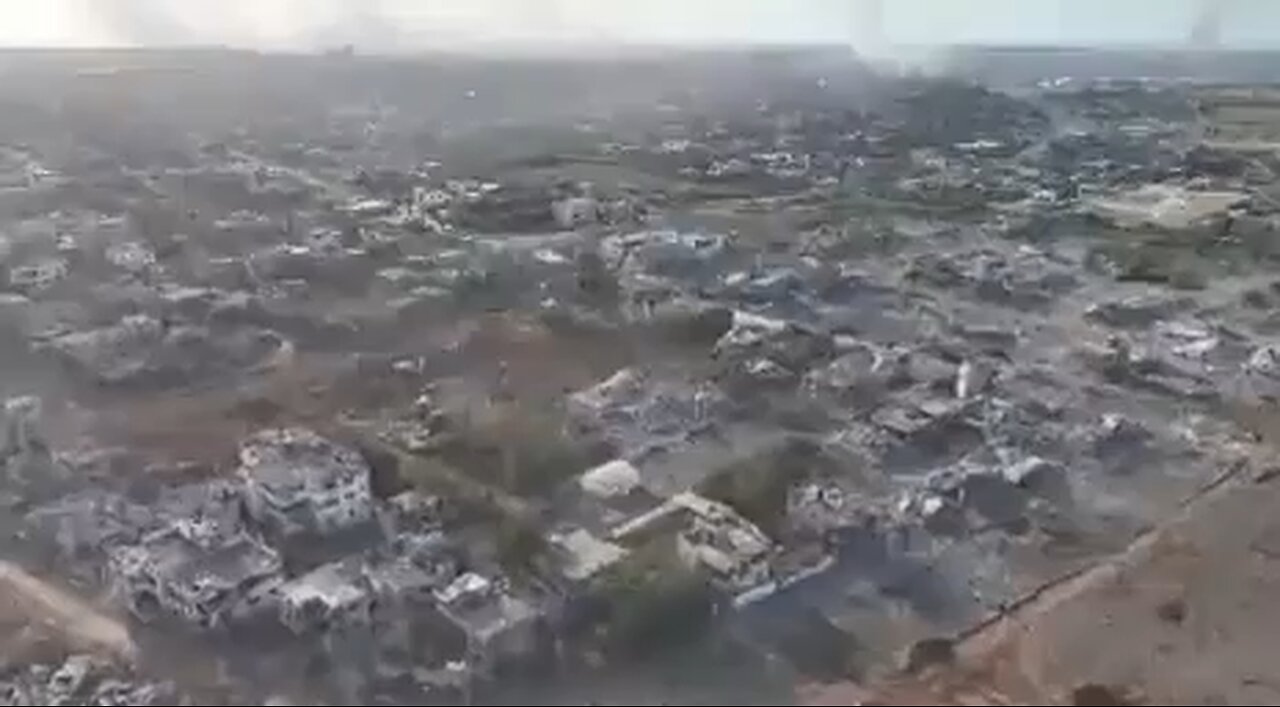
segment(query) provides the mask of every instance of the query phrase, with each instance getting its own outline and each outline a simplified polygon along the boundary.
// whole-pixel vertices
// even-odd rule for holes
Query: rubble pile
[[[945,254],[926,253],[918,257],[912,265],[908,276],[935,287],[956,290],[976,299],[1022,308],[1042,306],[1077,288],[1079,284],[1068,263],[1054,261],[1044,253],[1028,246],[1024,246],[1009,255],[996,250],[983,250],[949,255]]]
[[[672,450],[711,430],[725,407],[723,396],[713,385],[692,385],[678,381],[657,380],[636,369],[623,369],[593,387],[572,394],[568,399],[569,412],[584,432],[600,436],[618,450],[622,458],[641,459],[655,452]]]
[[[36,705],[187,705],[196,703],[178,692],[172,684],[131,679],[121,676],[108,665],[97,663],[89,655],[70,656],[61,666],[43,665],[31,665],[6,673],[0,680],[0,704],[17,706]]]

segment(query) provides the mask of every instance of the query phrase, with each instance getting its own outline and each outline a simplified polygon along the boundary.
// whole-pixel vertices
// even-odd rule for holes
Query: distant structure
[[[1223,18],[1225,11],[1225,0],[1201,0],[1198,14],[1192,27],[1189,39],[1192,46],[1196,48],[1207,49],[1218,48],[1221,44],[1221,34]]]
[[[884,25],[884,0],[853,0],[852,31],[851,35],[855,50],[862,54],[874,54],[883,48],[886,43]]]

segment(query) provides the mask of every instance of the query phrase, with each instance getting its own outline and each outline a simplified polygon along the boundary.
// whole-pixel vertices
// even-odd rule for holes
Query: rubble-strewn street
[[[1224,81],[1050,77],[1011,85],[872,70],[844,49],[760,49],[580,60],[276,55],[226,51],[17,52],[4,57],[0,119],[0,494],[4,560],[29,596],[0,611],[14,638],[0,645],[0,704],[222,704],[765,703],[849,695],[979,653],[972,643],[1066,583],[1101,572],[1200,507],[1205,494],[1270,476],[1280,384],[1280,142],[1280,93]],[[1045,679],[1008,693],[1029,701],[1062,699],[1063,681]],[[1047,618],[1043,624],[1078,652],[1080,633]],[[1171,699],[1200,700],[1200,686],[1179,684]],[[1087,616],[1092,588],[1063,604]],[[1138,684],[1124,694],[1166,695]]]

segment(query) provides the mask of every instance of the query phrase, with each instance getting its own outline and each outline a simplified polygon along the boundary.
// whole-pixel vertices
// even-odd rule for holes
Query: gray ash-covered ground
[[[132,667],[106,670],[69,650],[7,656],[2,697],[10,703],[168,699],[377,703],[541,702],[778,702],[796,681],[858,679],[931,639],[965,633],[1047,583],[1100,562],[1176,512],[1191,495],[1268,455],[1280,373],[1275,236],[1280,230],[1273,124],[1280,130],[1280,97],[1264,90],[1155,81],[1054,81],[1003,92],[949,79],[876,76],[842,51],[781,50],[603,61],[277,57],[219,52],[14,54],[6,57],[0,153],[0,342],[5,556],[127,622],[137,647]]]

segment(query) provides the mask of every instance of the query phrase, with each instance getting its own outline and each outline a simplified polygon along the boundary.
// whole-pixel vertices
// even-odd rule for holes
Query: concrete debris
[[[562,572],[567,579],[574,582],[583,582],[623,560],[629,552],[620,546],[596,537],[586,530],[579,528],[566,532],[552,534],[549,540],[561,555],[563,564]]]
[[[141,243],[137,242],[129,242],[109,246],[105,252],[105,257],[112,265],[132,273],[139,273],[156,264],[156,255],[154,251]]]
[[[635,462],[658,450],[672,450],[682,447],[714,426],[725,405],[724,397],[716,387],[704,383],[692,384],[654,379],[634,369],[624,369],[597,385],[570,395],[568,402],[569,412],[577,424],[586,432],[600,436],[618,451],[621,458]]]
[[[506,661],[526,659],[538,650],[542,635],[541,615],[530,603],[511,595],[488,578],[472,573],[460,575],[452,584],[437,591],[435,595],[441,615],[466,635],[468,654],[485,665],[493,665]]]
[[[910,273],[935,286],[950,288],[964,287],[979,299],[1006,304],[1017,307],[1032,307],[1046,304],[1054,298],[1078,288],[1080,282],[1069,264],[1056,261],[1041,251],[1025,246],[1012,253],[982,250],[955,254],[926,254],[917,259]]]
[[[778,368],[788,371],[806,370],[817,362],[831,357],[835,349],[833,338],[828,334],[799,324],[738,311],[734,313],[733,327],[715,344],[713,355],[727,366],[741,366],[749,372],[750,367],[763,365],[768,370]]]
[[[601,243],[601,253],[606,261],[631,272],[645,272],[655,275],[682,278],[696,278],[703,273],[711,273],[709,267],[728,253],[728,241],[724,236],[711,234],[685,233],[674,231],[648,231],[607,238]]]
[[[1169,350],[1173,355],[1194,360],[1203,360],[1220,346],[1222,340],[1207,326],[1176,321],[1161,321],[1156,324],[1156,334],[1169,343]]]
[[[796,377],[794,373],[771,359],[763,357],[749,361],[745,364],[744,371],[748,376],[761,382],[778,381],[789,381]]]
[[[61,666],[31,665],[15,670],[7,670],[0,680],[0,704],[13,706],[32,705],[181,705],[195,704],[190,698],[179,693],[172,684],[165,682],[152,682],[122,676],[111,666],[84,655],[72,655]]]
[[[136,542],[153,521],[150,513],[144,508],[118,495],[94,491],[88,491],[64,498],[33,510],[25,521],[37,537],[48,538],[54,548],[68,558],[82,558],[87,555],[102,553],[114,547]]]
[[[863,396],[872,400],[895,383],[904,380],[908,375],[905,352],[884,349],[876,346],[859,342],[842,347],[847,351],[825,366],[813,369],[806,378],[806,386],[815,391],[827,391],[841,395]]]
[[[725,505],[687,492],[672,499],[676,505],[686,510],[691,516],[691,523],[679,534],[677,551],[682,559],[692,567],[707,571],[714,582],[737,599],[748,597],[755,600],[759,591],[774,583],[770,561],[774,545],[760,529]]]
[[[1011,483],[1036,493],[1049,493],[1060,490],[1061,484],[1065,482],[1065,471],[1060,465],[1035,456],[1031,456],[1003,469],[1004,478]]]
[[[298,533],[331,534],[369,522],[374,517],[370,467],[357,451],[334,443],[303,427],[261,431],[245,440],[240,447],[238,474],[245,486],[246,507],[251,517],[274,533],[285,536]]]
[[[111,551],[108,571],[116,592],[134,615],[143,620],[153,620],[168,615],[200,627],[224,626],[235,603],[258,585],[276,578],[282,567],[278,554],[244,534],[209,545],[209,538],[193,535],[186,527],[175,527],[144,538],[139,544],[119,547]]]
[[[31,295],[48,289],[68,276],[69,270],[69,263],[63,259],[44,259],[11,268],[8,273],[8,283],[11,288],[21,293]]]
[[[1091,304],[1086,312],[1086,316],[1107,325],[1120,328],[1144,328],[1152,325],[1161,320],[1169,319],[1189,304],[1186,299],[1158,295],[1145,295]]]
[[[874,510],[866,499],[833,483],[812,482],[793,487],[788,491],[787,516],[790,524],[795,531],[811,533],[823,538],[828,532],[861,525],[874,517]]]
[[[1257,348],[1250,356],[1246,364],[1247,369],[1251,372],[1270,377],[1280,376],[1280,352],[1273,346],[1268,345]]]
[[[226,371],[257,364],[285,349],[285,341],[267,332],[243,331],[219,337],[207,328],[192,326],[172,326],[148,315],[130,315],[111,326],[69,333],[52,339],[43,345],[69,363],[73,372],[86,374],[94,381],[105,384],[128,384],[161,385],[199,373]]]
[[[726,289],[724,295],[748,305],[760,306],[781,304],[803,295],[808,288],[807,280],[798,269],[789,267],[777,267],[754,273],[739,272],[730,274],[723,279]]]
[[[615,460],[585,472],[579,479],[579,484],[586,493],[602,498],[624,496],[630,493],[640,485],[641,480],[639,471],[631,464],[624,460]]]
[[[404,530],[419,530],[433,528],[439,524],[444,514],[444,501],[439,497],[424,494],[416,490],[411,489],[402,492],[386,500],[386,506],[393,516],[397,526]]]
[[[327,630],[335,627],[367,624],[372,621],[372,612],[376,599],[358,567],[349,562],[327,564],[276,588],[282,623],[297,634]]]

